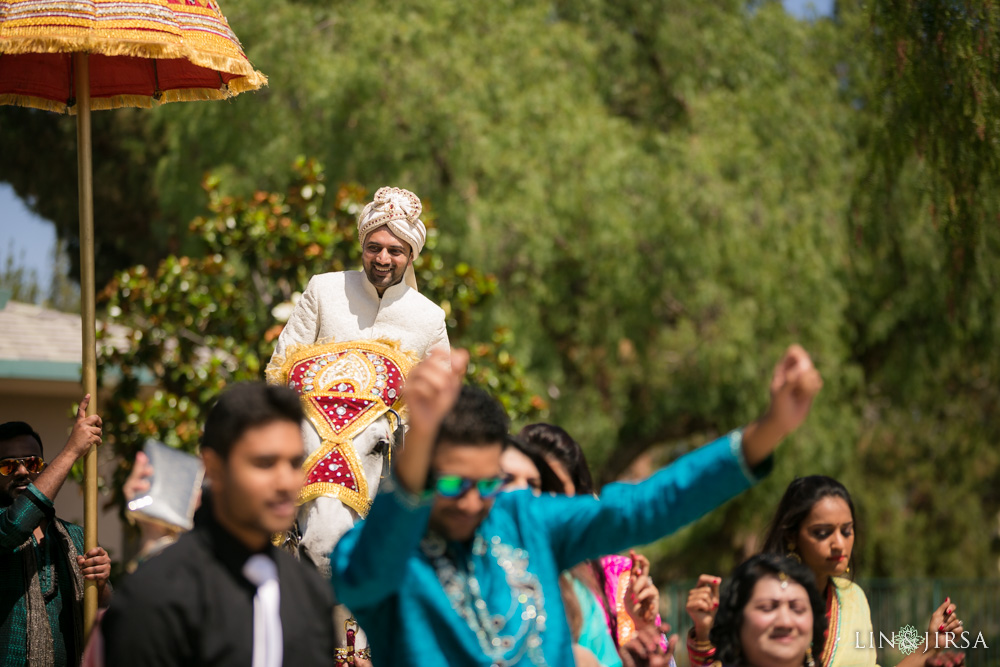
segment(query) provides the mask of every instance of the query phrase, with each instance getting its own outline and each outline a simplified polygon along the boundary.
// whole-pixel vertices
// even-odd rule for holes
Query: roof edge
[[[79,382],[81,377],[81,364],[76,362],[33,360],[18,360],[0,359],[0,378],[25,379],[60,381],[72,381]]]

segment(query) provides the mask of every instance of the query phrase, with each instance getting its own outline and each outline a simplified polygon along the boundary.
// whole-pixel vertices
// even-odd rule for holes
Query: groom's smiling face
[[[369,234],[364,243],[362,259],[365,274],[381,296],[387,288],[402,281],[406,270],[412,260],[412,249],[410,245],[392,232],[388,227],[382,226]]]

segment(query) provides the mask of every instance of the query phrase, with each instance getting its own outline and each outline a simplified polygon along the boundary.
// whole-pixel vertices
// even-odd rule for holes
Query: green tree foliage
[[[993,249],[988,240],[996,224],[998,175],[1000,171],[1000,5],[995,2],[956,2],[948,0],[925,0],[901,3],[869,3],[868,14],[873,29],[867,31],[871,90],[865,101],[873,110],[872,147],[869,175],[872,194],[884,207],[898,187],[904,187],[909,168],[917,168],[925,198],[920,207],[928,210],[940,232],[942,263],[954,285],[949,296],[956,308],[965,300],[962,292],[970,281],[976,281],[977,258]]]
[[[861,47],[851,54],[850,92],[859,111],[857,125],[863,160],[847,221],[851,238],[846,281],[851,303],[845,313],[852,356],[864,370],[864,392],[857,400],[864,421],[859,435],[857,485],[870,524],[879,528],[867,541],[866,553],[873,571],[886,574],[996,575],[999,462],[994,444],[1000,435],[996,420],[1000,371],[995,351],[1000,340],[997,293],[1000,270],[1000,199],[998,195],[1000,82],[1000,7],[994,2],[921,2],[848,4],[848,27]]]
[[[289,304],[313,274],[360,267],[360,249],[356,235],[355,217],[370,196],[358,186],[342,186],[328,194],[322,170],[316,161],[299,160],[291,187],[284,193],[258,191],[248,199],[221,195],[219,181],[212,177],[206,184],[210,200],[209,213],[191,222],[191,234],[202,242],[204,252],[195,257],[170,255],[154,271],[140,265],[119,273],[101,295],[108,314],[107,324],[122,325],[128,329],[127,345],[116,345],[102,334],[103,381],[115,385],[110,403],[101,407],[105,422],[118,425],[107,437],[120,461],[114,480],[117,501],[132,458],[148,437],[190,451],[196,451],[205,412],[228,383],[260,379],[283,324],[277,319],[278,305]],[[414,268],[423,292],[445,309],[451,337],[471,349],[470,379],[491,388],[514,417],[536,418],[545,414],[546,402],[528,392],[523,372],[510,353],[511,332],[500,327],[484,340],[468,337],[469,324],[496,298],[496,279],[464,263],[448,266],[436,250],[437,234],[433,218],[423,217],[429,228],[428,242]]]
[[[665,544],[660,569],[666,577],[688,574],[711,558],[722,571],[751,549],[787,481],[796,473],[817,472],[840,475],[849,467],[857,422],[850,398],[859,388],[861,378],[842,337],[841,321],[849,297],[841,280],[846,242],[842,221],[850,194],[843,186],[852,174],[850,111],[832,66],[839,44],[833,23],[807,24],[790,19],[776,4],[767,4],[751,15],[709,7],[676,9],[679,18],[656,21],[638,3],[631,15],[659,53],[678,49],[691,25],[713,38],[688,59],[667,60],[675,98],[685,100],[684,122],[667,132],[646,130],[642,143],[644,184],[634,192],[618,190],[618,209],[604,211],[570,244],[577,263],[569,283],[592,291],[594,296],[570,299],[555,295],[544,303],[543,321],[561,313],[560,328],[527,340],[566,340],[562,372],[579,374],[569,401],[554,403],[554,410],[566,423],[590,422],[589,452],[606,460],[600,469],[607,480],[622,471],[636,455],[652,446],[663,445],[660,464],[716,435],[754,419],[766,407],[769,369],[787,343],[798,340],[812,352],[828,383],[806,429],[783,449],[773,480]],[[628,21],[611,32],[617,40],[634,33]],[[554,251],[538,239],[540,263]],[[543,284],[554,291],[564,284],[551,279]],[[653,86],[655,68],[646,77]]]

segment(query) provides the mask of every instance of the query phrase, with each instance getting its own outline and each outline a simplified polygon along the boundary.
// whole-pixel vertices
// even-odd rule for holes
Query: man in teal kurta
[[[450,364],[425,362],[410,372],[405,392],[411,422],[405,450],[397,457],[393,483],[377,498],[366,521],[359,523],[339,542],[331,557],[335,595],[353,611],[371,639],[374,664],[411,665],[573,665],[572,642],[559,591],[558,574],[583,560],[654,541],[691,522],[749,487],[770,469],[772,453],[779,441],[802,423],[822,382],[804,350],[793,346],[775,369],[770,410],[761,419],[689,454],[639,484],[610,483],[598,497],[533,496],[528,490],[494,496],[501,480],[499,460],[507,424],[501,405],[478,390],[460,387],[467,357],[454,352]]]
[[[29,425],[23,422],[0,423],[0,648],[0,666],[49,665],[76,665],[83,648],[82,592],[84,578],[97,581],[100,605],[106,606],[110,593],[110,558],[100,546],[84,554],[83,529],[55,517],[53,501],[74,463],[101,439],[101,417],[85,415],[89,396],[81,403],[71,436],[62,451],[47,465],[43,462],[41,438]]]

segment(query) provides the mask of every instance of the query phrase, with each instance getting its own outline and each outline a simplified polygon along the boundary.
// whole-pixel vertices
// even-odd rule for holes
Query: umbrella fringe
[[[0,94],[0,105],[9,105],[34,108],[59,113],[67,113],[67,104],[34,96],[14,94]]]
[[[111,40],[96,40],[92,38],[61,37],[47,38],[8,38],[0,39],[0,53],[11,55],[46,53],[62,53],[83,52],[108,56],[127,56],[151,59],[185,59],[198,66],[239,76],[245,77],[249,86],[243,85],[241,92],[258,88],[267,84],[267,77],[255,70],[249,60],[235,58],[214,53],[210,53],[185,45],[118,42]]]
[[[177,89],[163,92],[161,102],[164,103],[184,101],[215,100],[226,99],[233,96],[225,87],[219,89]]]
[[[258,83],[256,79],[249,76],[232,79],[228,83],[228,87],[230,92],[230,96],[234,96],[239,93],[257,90],[268,83],[266,76],[260,75],[263,79],[263,82]],[[259,74],[257,71],[255,74]]]
[[[164,91],[159,100],[146,95],[120,95],[91,98],[91,109],[96,111],[122,108],[127,107],[150,108],[173,102],[222,100],[231,98],[241,92],[254,89],[252,84],[242,87],[232,85],[241,79],[231,81],[228,88],[212,89],[181,89]],[[9,105],[35,108],[60,113],[77,114],[77,106],[69,107],[64,103],[34,96],[11,94],[0,94],[0,105]]]
[[[146,95],[120,95],[91,98],[91,109],[97,111],[128,107],[149,108],[172,102],[222,100],[231,98],[241,92],[254,89],[251,83],[244,88],[234,84],[243,79],[237,79],[230,82],[229,86],[218,89],[181,89],[164,91],[159,100]],[[35,108],[60,113],[77,114],[77,106],[69,107],[64,103],[34,96],[11,94],[0,94],[0,105],[10,105]]]
[[[150,108],[171,102],[221,100],[233,97],[234,93],[223,88],[219,89],[181,89],[164,91],[159,100],[146,95],[121,95],[91,98],[91,108],[96,111],[122,108],[127,107]],[[68,109],[69,115],[75,115],[77,111],[75,106]]]

